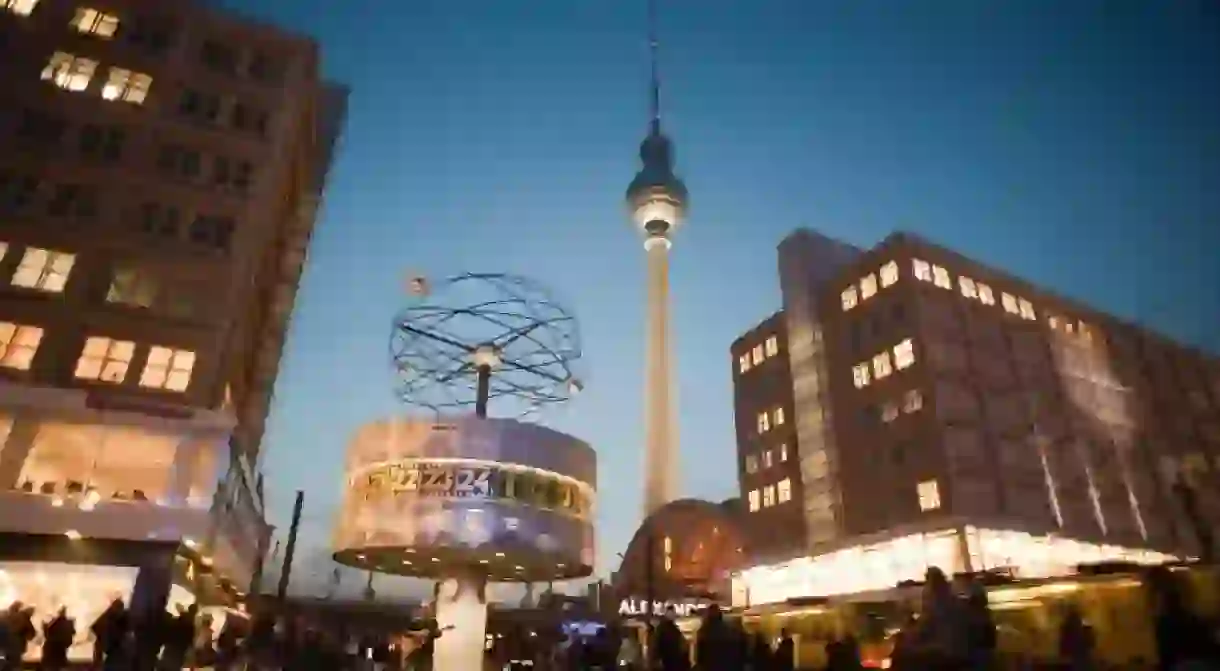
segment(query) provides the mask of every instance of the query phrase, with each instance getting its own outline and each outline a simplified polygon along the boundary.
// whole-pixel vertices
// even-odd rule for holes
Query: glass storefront
[[[30,646],[25,659],[36,660],[41,657],[41,637],[42,625],[54,617],[62,606],[75,621],[76,637],[69,653],[70,661],[85,661],[92,658],[93,642],[90,632],[91,625],[110,603],[117,598],[129,603],[138,572],[137,567],[75,564],[43,562],[2,561],[0,565],[0,607],[6,608],[16,600],[34,609],[34,623],[40,635]]]

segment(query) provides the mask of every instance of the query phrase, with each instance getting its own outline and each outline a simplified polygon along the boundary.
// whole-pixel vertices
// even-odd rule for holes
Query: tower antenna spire
[[[659,55],[658,18],[657,6],[658,0],[647,0],[648,16],[648,31],[650,54],[650,77],[651,93],[650,101],[651,123],[650,130],[653,135],[659,135],[661,130],[660,89]]]

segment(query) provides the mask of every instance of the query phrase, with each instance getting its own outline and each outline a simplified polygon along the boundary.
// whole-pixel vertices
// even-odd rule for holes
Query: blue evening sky
[[[866,247],[896,228],[908,229],[1055,289],[1127,316],[1141,316],[1177,336],[1216,349],[1220,339],[1220,85],[1220,14],[1209,0],[926,0],[665,0],[662,5],[665,119],[694,205],[675,243],[672,274],[683,493],[720,500],[735,493],[729,343],[779,306],[774,246],[789,230],[805,225]],[[312,591],[329,570],[320,559],[341,482],[340,461],[347,437],[360,423],[396,412],[386,358],[389,319],[403,300],[403,278],[410,269],[441,275],[470,271],[525,273],[554,287],[583,322],[588,392],[546,420],[595,444],[600,458],[599,573],[609,573],[640,519],[643,251],[620,202],[646,128],[645,0],[227,0],[229,5],[319,38],[328,75],[352,86],[350,114],[298,303],[265,450],[274,522],[286,529],[294,489],[307,490],[300,588]]]

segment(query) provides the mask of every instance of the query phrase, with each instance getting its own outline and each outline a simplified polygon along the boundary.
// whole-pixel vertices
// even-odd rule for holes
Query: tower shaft
[[[659,238],[650,240],[647,246],[647,319],[645,411],[646,450],[645,469],[645,516],[649,515],[677,497],[677,452],[676,431],[672,393],[672,366],[670,345],[669,266],[669,240]]]

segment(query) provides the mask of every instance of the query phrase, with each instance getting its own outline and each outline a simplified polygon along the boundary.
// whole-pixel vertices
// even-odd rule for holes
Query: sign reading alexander
[[[365,501],[388,496],[412,496],[436,498],[504,500],[553,510],[583,517],[590,513],[591,499],[583,489],[558,476],[539,472],[523,471],[495,464],[472,465],[463,463],[431,462],[427,460],[405,460],[397,463],[384,465],[359,477],[352,485]]]
[[[668,601],[653,600],[650,610],[648,600],[639,598],[625,598],[620,603],[618,611],[620,616],[629,617],[635,617],[650,614],[663,615],[667,609],[673,608],[677,617],[688,617],[705,609],[708,604],[704,602],[692,600]]]

